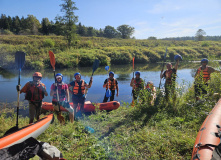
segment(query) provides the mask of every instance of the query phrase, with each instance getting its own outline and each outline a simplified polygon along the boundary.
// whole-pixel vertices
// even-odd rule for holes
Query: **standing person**
[[[150,103],[152,105],[154,105],[154,102],[156,98],[156,88],[153,83],[152,81],[148,81],[146,87],[146,88],[150,94],[149,104]]]
[[[166,64],[167,70],[166,69],[163,73],[164,68],[163,67],[161,73],[160,77],[161,79],[164,78],[166,79],[164,87],[165,87],[165,92],[166,96],[165,94],[167,101],[168,99],[170,94],[175,96],[174,94],[175,90],[175,86],[176,74],[178,68],[179,60],[178,58],[176,61],[175,67],[173,68],[171,63],[168,63]]]
[[[81,75],[80,73],[76,73],[74,74],[75,80],[73,81],[69,84],[68,85],[70,92],[72,95],[72,99],[74,107],[74,119],[76,119],[76,110],[79,103],[81,113],[83,112],[85,99],[85,90],[86,88],[90,88],[92,84],[93,78],[92,76],[90,79],[90,81],[88,85],[82,78],[81,80]]]
[[[42,77],[42,74],[39,72],[35,72],[33,75],[33,81],[31,81],[27,82],[23,88],[22,88],[20,93],[26,93],[25,98],[25,99],[29,101],[29,123],[33,123],[34,119],[35,116],[38,121],[41,112],[42,100],[45,97],[43,96],[48,96],[48,92],[47,94],[45,83],[44,85],[41,81]]]
[[[208,61],[209,63],[208,59],[204,58],[201,61],[201,65],[197,70],[195,76],[195,80],[194,85],[196,101],[197,101],[201,98],[198,97],[202,94],[207,94],[208,81],[210,80],[210,74],[214,72],[219,72],[220,74],[220,71],[218,71],[213,68],[209,66],[208,65]]]
[[[108,78],[104,81],[103,88],[106,88],[106,92],[109,88],[111,92],[110,102],[111,101],[113,101],[114,100],[115,90],[117,90],[117,92],[116,96],[118,97],[119,93],[118,83],[116,79],[114,77],[114,72],[110,71],[109,74],[109,78]],[[106,93],[103,100],[103,103],[108,101],[108,98],[110,97],[106,97]]]
[[[74,112],[73,108],[69,105],[68,106],[68,108],[67,108],[65,104],[70,104],[69,103],[70,100],[69,96],[69,92],[68,85],[63,82],[63,75],[61,73],[57,73],[55,76],[56,80],[56,83],[53,83],[51,86],[50,96],[53,96],[52,101],[53,106],[58,116],[59,112],[59,105],[61,105],[67,110],[68,110],[69,114],[69,118],[72,123],[74,120]],[[59,95],[59,103],[57,96]],[[58,92],[58,95],[57,94]]]
[[[132,88],[132,92],[133,96],[132,105],[136,99],[137,100],[140,90],[144,89],[144,82],[142,78],[140,78],[140,73],[141,72],[137,71],[135,73],[135,79],[133,78],[132,77],[130,85]]]

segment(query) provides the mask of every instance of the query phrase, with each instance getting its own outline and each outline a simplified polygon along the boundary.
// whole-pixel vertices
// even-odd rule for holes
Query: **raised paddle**
[[[24,65],[25,61],[25,53],[20,51],[17,51],[15,54],[15,62],[17,67],[19,71],[18,78],[17,94],[18,94],[17,99],[17,115],[16,122],[16,126],[15,126],[11,128],[7,131],[6,131],[4,135],[6,135],[10,133],[12,133],[18,130],[19,129],[18,126],[18,122],[19,108],[20,92],[20,78],[21,70]]]
[[[111,92],[109,88],[109,82],[107,82],[108,84],[108,88],[106,92],[106,97],[109,97],[107,98],[111,97]],[[106,66],[105,69],[107,72],[108,73],[109,67],[110,66]],[[108,78],[109,78],[109,74],[108,74]]]
[[[166,51],[164,55],[164,60],[162,64],[162,68],[160,76],[162,74],[164,67],[166,59],[167,52],[167,48],[166,47]],[[163,78],[160,78],[159,88],[160,90],[161,83],[161,79]]]
[[[133,57],[133,79],[134,77],[134,63],[135,57]]]
[[[97,59],[95,59],[93,64],[93,68],[91,77],[93,77],[94,72],[96,71],[99,66],[99,62],[101,62]],[[86,92],[85,97],[86,98],[88,92],[88,88],[86,88]]]
[[[65,123],[65,119],[64,118],[61,114],[60,107],[59,99],[58,88],[56,81],[55,72],[55,62],[56,64],[54,53],[51,51],[49,51],[50,62],[53,69],[54,74],[55,82],[57,89],[56,88],[57,95],[57,99],[58,103],[57,104],[59,107],[59,115],[58,113],[57,117],[60,122],[60,123],[64,124]]]

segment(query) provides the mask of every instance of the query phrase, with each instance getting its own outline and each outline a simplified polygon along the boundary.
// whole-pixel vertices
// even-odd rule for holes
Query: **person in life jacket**
[[[114,100],[115,90],[117,90],[116,96],[118,97],[119,93],[119,91],[117,79],[114,78],[114,72],[110,71],[109,74],[109,78],[104,81],[103,88],[106,88],[106,92],[109,88],[111,92],[110,101],[113,101]],[[103,103],[108,101],[108,98],[110,97],[106,97],[106,93],[103,100]]]
[[[137,71],[135,73],[135,78],[132,78],[131,81],[130,86],[132,87],[132,91],[133,97],[132,103],[134,103],[135,100],[137,100],[139,93],[140,90],[144,89],[144,82],[142,78],[140,78],[140,73],[141,72]]]
[[[209,66],[208,65],[209,60],[205,58],[204,57],[201,61],[201,65],[197,70],[195,76],[194,86],[195,92],[196,101],[197,101],[201,98],[198,97],[202,94],[207,94],[207,89],[208,83],[210,79],[210,74],[214,72],[216,72],[220,73],[220,71],[218,71],[213,68]]]
[[[179,60],[178,58],[176,61],[176,63],[174,69],[171,63],[167,63],[166,65],[167,69],[163,72],[164,68],[162,68],[160,76],[161,80],[162,78],[166,78],[164,79],[166,80],[164,85],[165,89],[165,96],[167,100],[170,94],[171,93],[174,97],[175,95],[174,93],[175,89],[176,73],[178,68]]]
[[[21,89],[20,93],[25,93],[25,99],[29,101],[29,123],[33,123],[34,119],[35,116],[38,121],[41,112],[42,100],[45,97],[43,96],[48,96],[48,92],[47,94],[45,83],[44,85],[41,81],[42,77],[42,74],[39,72],[35,72],[33,75],[33,81],[31,81],[27,82],[23,88]]]
[[[69,102],[70,100],[69,95],[69,91],[68,86],[67,84],[63,82],[63,75],[61,73],[57,73],[55,76],[56,80],[56,83],[53,83],[51,86],[50,96],[52,96],[52,103],[55,110],[58,115],[59,113],[59,105],[63,106],[67,111],[68,109],[69,114],[69,118],[72,123],[74,120],[74,109],[70,106]],[[56,97],[59,96],[59,98]]]
[[[85,94],[86,88],[90,88],[92,85],[93,77],[90,78],[90,81],[88,85],[82,78],[81,80],[81,75],[80,73],[76,73],[74,74],[75,80],[73,81],[69,84],[68,83],[69,90],[72,95],[72,99],[74,107],[74,119],[76,119],[76,111],[78,104],[80,107],[81,114],[83,112],[85,100]]]
[[[150,94],[150,98],[149,101],[151,105],[154,105],[154,102],[156,98],[156,88],[153,83],[152,81],[148,81],[146,87],[146,88]]]

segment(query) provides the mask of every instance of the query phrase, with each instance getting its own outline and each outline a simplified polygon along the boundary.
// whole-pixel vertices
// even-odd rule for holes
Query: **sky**
[[[78,16],[78,20],[77,25],[80,21],[82,25],[93,27],[96,29],[104,29],[108,24],[116,29],[119,26],[125,24],[135,28],[135,32],[132,36],[138,39],[146,39],[152,36],[158,38],[191,36],[195,36],[198,29],[203,29],[206,33],[206,35],[211,36],[221,35],[221,0],[73,0],[75,3],[78,10],[75,11],[75,15]],[[41,22],[43,17],[53,21],[57,15],[62,16],[61,8],[62,0],[0,0],[0,14],[13,17],[17,16],[26,18],[29,14],[34,16]]]

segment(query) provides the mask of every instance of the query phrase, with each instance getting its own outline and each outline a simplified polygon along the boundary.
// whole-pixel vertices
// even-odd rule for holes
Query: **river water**
[[[115,66],[110,66],[110,70],[116,73],[114,77],[118,80],[119,88],[119,95],[117,98],[115,95],[115,100],[122,102],[131,102],[132,98],[131,93],[130,81],[133,76],[133,70],[132,65],[113,65]],[[16,86],[18,83],[18,70],[5,70],[0,72],[0,102],[12,102],[17,101],[17,95]],[[93,102],[102,102],[105,92],[105,88],[103,88],[103,84],[108,75],[107,71],[106,71],[104,66],[97,69],[94,74],[93,79],[93,83],[92,87],[88,91],[86,100]],[[152,81],[156,87],[159,87],[160,79],[160,72],[162,65],[160,64],[150,64],[146,65],[142,64],[135,64],[135,71],[139,70],[141,73],[141,77],[146,81]],[[195,71],[199,66],[199,64],[193,63],[188,64],[182,63],[178,66],[177,76],[178,74],[177,81],[179,85],[183,85],[183,83],[186,85],[193,83],[193,75]],[[53,73],[52,69],[48,69],[44,70],[21,70],[21,87],[23,87],[27,82],[32,80],[32,74],[36,71],[40,71],[43,75],[42,81],[46,86],[48,93],[50,93],[50,87],[54,80]],[[73,76],[75,72],[79,72],[82,74],[82,78],[87,82],[89,82],[90,77],[92,73],[92,68],[88,67],[84,67],[80,68],[56,70],[56,73],[62,73],[64,76],[64,82],[69,83],[74,80],[74,76]],[[45,96],[44,101],[51,102],[52,98],[50,95],[46,97]],[[20,101],[24,101],[24,93],[22,93],[20,97]],[[161,83],[163,84],[166,82],[162,79]]]

